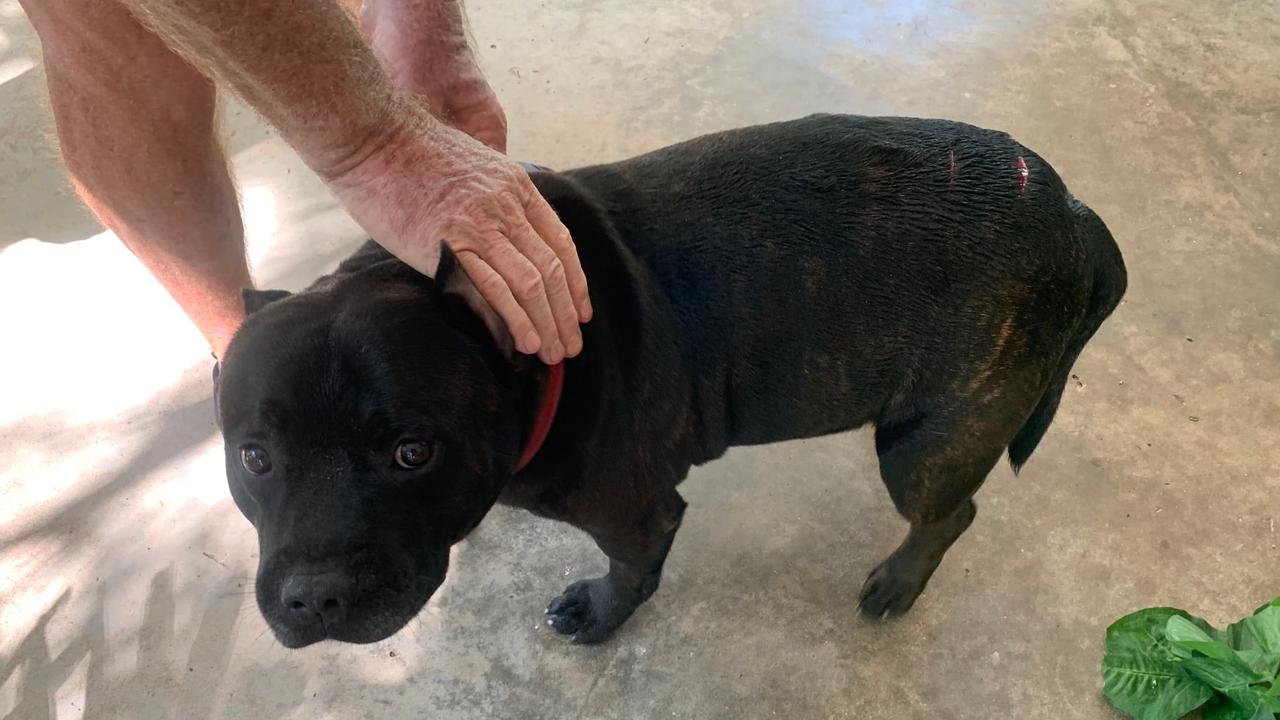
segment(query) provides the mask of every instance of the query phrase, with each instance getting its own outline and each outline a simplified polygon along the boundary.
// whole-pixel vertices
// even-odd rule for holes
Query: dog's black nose
[[[281,601],[297,622],[308,624],[320,622],[326,627],[331,627],[344,619],[353,599],[355,586],[354,579],[346,573],[330,572],[326,573],[294,575],[287,579],[282,588]]]

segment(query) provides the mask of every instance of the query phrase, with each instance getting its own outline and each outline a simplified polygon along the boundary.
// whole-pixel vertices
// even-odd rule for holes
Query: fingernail
[[[530,331],[524,338],[522,351],[526,354],[532,354],[537,353],[541,346],[541,342],[539,337],[535,331]]]
[[[581,336],[579,333],[575,333],[568,341],[566,356],[569,357],[575,357],[583,350],[583,341]]]
[[[558,343],[551,347],[547,348],[546,352],[542,353],[542,358],[545,364],[550,365],[555,365],[563,360],[564,352],[562,346],[561,348]]]

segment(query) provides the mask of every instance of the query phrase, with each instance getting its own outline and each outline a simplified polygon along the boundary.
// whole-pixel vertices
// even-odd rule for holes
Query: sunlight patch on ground
[[[57,442],[58,452],[44,450],[45,446],[32,442],[20,442],[13,455],[8,456],[5,471],[0,473],[0,498],[0,524],[7,532],[20,532],[27,523],[49,513],[56,512],[61,503],[86,490],[86,468],[95,468],[101,474],[121,463],[120,446],[135,439],[135,433],[111,434],[107,437],[85,438],[88,432],[72,430],[70,437]],[[40,477],[42,482],[22,482],[24,478]]]
[[[34,60],[27,58],[15,58],[1,61],[0,62],[0,84],[3,84],[18,77],[34,68],[36,64]],[[7,41],[0,35],[0,50],[5,50],[4,45]]]
[[[275,235],[280,225],[275,198],[271,190],[264,185],[248,185],[241,190],[240,201],[245,232],[248,261],[251,268],[259,266],[270,253],[275,243]]]
[[[185,452],[173,453],[166,462],[178,465],[190,464],[206,471],[190,482],[161,482],[144,488],[139,506],[144,512],[160,512],[167,508],[184,506],[193,502],[208,507],[229,503],[229,494],[222,461],[222,441],[220,433],[213,432],[208,440],[194,446]]]
[[[108,420],[152,396],[156,388],[173,385],[184,369],[209,356],[203,339],[168,295],[112,234],[105,232],[82,241],[64,245],[43,243],[35,239],[22,240],[0,252],[0,307],[23,308],[27,311],[0,314],[0,336],[13,351],[0,354],[0,426],[11,426],[33,418],[57,418],[59,426]]]

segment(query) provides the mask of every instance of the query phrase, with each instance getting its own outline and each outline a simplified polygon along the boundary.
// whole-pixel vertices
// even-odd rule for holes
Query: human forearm
[[[310,166],[327,179],[338,176],[363,159],[362,155],[378,145],[384,134],[392,130],[398,100],[388,77],[342,7],[334,0],[120,0],[195,65],[226,84],[274,125]],[[418,115],[420,122],[431,123],[431,119]]]
[[[429,80],[416,90],[429,101],[439,77],[479,79],[483,93],[449,91],[435,94],[452,100],[433,108],[409,95],[398,96],[389,78],[338,0],[120,0],[195,66],[222,81],[268,119],[328,185],[358,223],[391,252],[426,275],[435,272],[442,242],[447,242],[492,309],[507,323],[516,348],[554,363],[581,350],[579,323],[591,316],[586,280],[567,230],[521,168],[495,150],[505,146],[505,120],[465,45],[424,64],[410,63],[412,77]],[[430,0],[442,13],[442,30],[465,44],[460,11],[454,0]],[[474,139],[443,125],[428,110],[434,110],[475,135]],[[390,9],[415,0],[376,0]],[[414,21],[430,24],[432,16],[413,11]]]

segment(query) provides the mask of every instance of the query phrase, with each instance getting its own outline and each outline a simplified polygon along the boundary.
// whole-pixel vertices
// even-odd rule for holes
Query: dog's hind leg
[[[558,633],[573,635],[574,643],[595,643],[604,640],[657,590],[664,562],[680,524],[686,504],[674,487],[665,487],[657,491],[657,496],[635,506],[624,504],[628,509],[605,514],[592,513],[591,523],[573,523],[589,533],[609,559],[609,573],[603,577],[575,582],[547,607],[548,622]]]
[[[899,512],[912,524],[906,540],[883,562],[870,573],[859,595],[860,609],[865,615],[875,618],[907,612],[921,592],[948,549],[970,525],[977,511],[972,497],[1000,457],[1026,414],[1007,412],[1008,407],[974,407],[972,403],[946,403],[946,408],[918,414],[901,422],[877,426],[876,443],[882,477]]]

